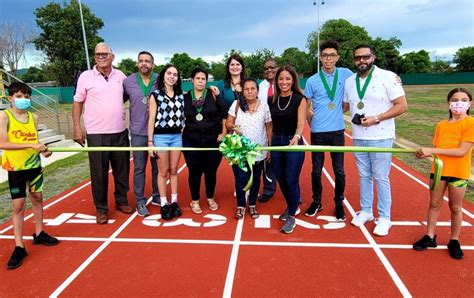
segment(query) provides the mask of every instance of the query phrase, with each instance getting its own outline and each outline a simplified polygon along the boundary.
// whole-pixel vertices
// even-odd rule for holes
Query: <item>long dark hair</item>
[[[280,95],[281,94],[281,90],[278,84],[278,79],[281,73],[281,72],[285,71],[289,72],[292,77],[293,81],[293,83],[291,87],[291,90],[295,93],[304,96],[299,84],[299,80],[296,71],[292,66],[288,65],[284,65],[278,69],[275,75],[275,91],[272,99],[272,103],[274,103]]]
[[[226,89],[230,87],[232,78],[229,70],[230,64],[232,60],[235,60],[241,64],[242,68],[242,70],[240,74],[240,78],[241,86],[243,86],[242,82],[245,80],[245,65],[243,59],[240,55],[236,54],[232,54],[227,60],[226,67],[226,71],[224,81]]]
[[[248,103],[245,97],[244,96],[240,96],[239,99],[239,103],[240,109],[244,112],[246,112],[248,109]],[[247,78],[241,83],[243,88],[245,84],[249,82],[252,82],[256,85],[257,91],[258,94],[259,86],[257,80],[256,80],[252,78]]]
[[[460,92],[465,93],[468,97],[470,102],[471,101],[472,103],[472,96],[470,92],[467,89],[460,87],[456,88],[455,88],[450,91],[447,96],[447,101],[449,102],[452,97],[455,93]],[[449,118],[451,119],[452,117],[452,113],[450,109],[449,114]],[[470,109],[467,110],[467,115],[469,115],[469,113]]]
[[[177,71],[178,79],[173,88],[175,95],[178,95],[183,93],[182,91],[180,73],[177,67],[172,64],[166,64],[162,70],[160,72],[157,81],[157,89],[164,92],[166,91],[165,87],[164,78],[166,72],[169,68],[174,67]]]

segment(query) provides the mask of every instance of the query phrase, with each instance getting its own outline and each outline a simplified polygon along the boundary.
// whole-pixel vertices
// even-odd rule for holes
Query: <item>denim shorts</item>
[[[182,135],[180,134],[154,134],[153,138],[153,142],[154,146],[159,147],[182,147]],[[157,151],[162,153],[168,151]]]

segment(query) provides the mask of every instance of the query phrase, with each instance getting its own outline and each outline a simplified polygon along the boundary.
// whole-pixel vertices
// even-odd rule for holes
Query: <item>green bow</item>
[[[245,191],[249,190],[252,185],[253,181],[253,166],[255,162],[257,156],[261,156],[262,147],[260,144],[252,142],[251,140],[244,136],[236,134],[231,135],[227,134],[222,141],[219,147],[219,151],[223,154],[224,158],[228,161],[230,165],[236,165],[246,173],[250,168],[251,175],[249,180],[247,184],[243,190]]]

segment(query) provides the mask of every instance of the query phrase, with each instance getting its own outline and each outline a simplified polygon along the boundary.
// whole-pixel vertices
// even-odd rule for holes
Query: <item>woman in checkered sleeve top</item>
[[[182,147],[182,139],[181,132],[184,125],[184,100],[179,72],[177,68],[171,64],[167,64],[160,73],[157,82],[157,90],[151,94],[149,102],[149,112],[148,135],[153,137],[148,140],[148,147]],[[161,214],[162,219],[166,220],[170,220],[174,217],[179,217],[182,213],[177,201],[178,181],[177,171],[181,152],[176,150],[170,151],[156,151],[150,150],[150,155],[158,156],[158,165],[159,169],[158,184],[160,194]],[[171,204],[167,199],[167,179],[170,179],[171,193]]]

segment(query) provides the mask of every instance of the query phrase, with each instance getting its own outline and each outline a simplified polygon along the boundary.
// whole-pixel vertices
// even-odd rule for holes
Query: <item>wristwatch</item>
[[[380,122],[380,120],[377,114],[374,118],[375,120],[375,124],[379,124]]]

